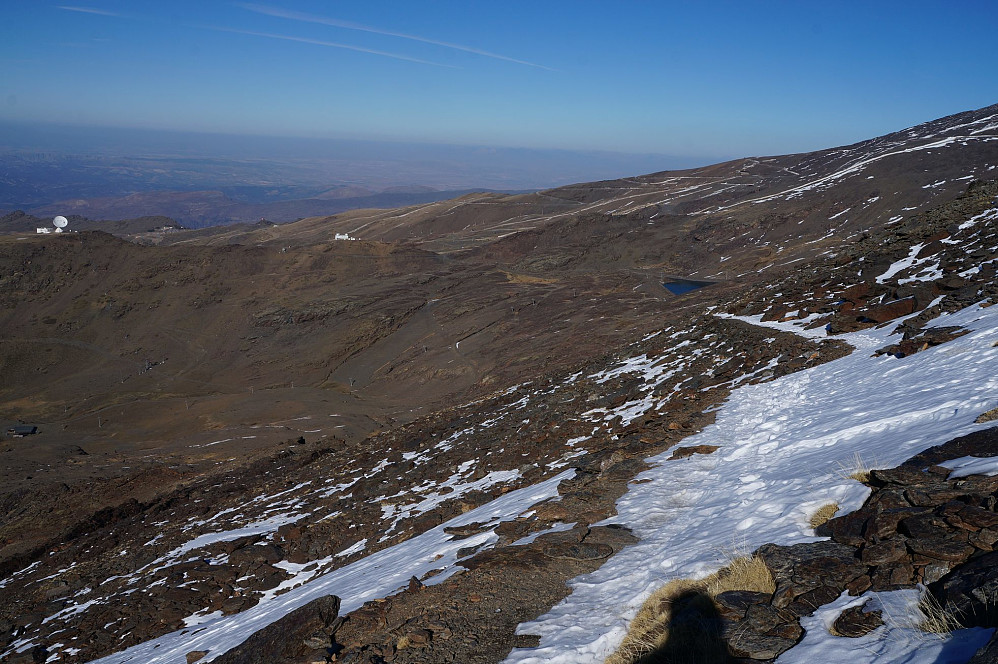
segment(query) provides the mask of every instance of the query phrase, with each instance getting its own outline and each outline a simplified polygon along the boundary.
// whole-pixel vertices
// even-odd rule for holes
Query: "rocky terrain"
[[[4,441],[5,485],[0,539],[0,656],[4,661],[437,662],[602,661],[656,578],[722,566],[711,557],[684,569],[679,547],[628,584],[633,593],[607,611],[574,614],[567,608],[666,524],[692,510],[690,476],[720,477],[754,451],[754,434],[786,426],[777,401],[756,412],[743,441],[722,434],[740,394],[819,381],[818,373],[854,361],[829,384],[859,395],[864,371],[920,397],[892,399],[893,413],[864,424],[862,404],[814,403],[823,431],[821,464],[851,462],[853,440],[887,459],[913,448],[863,483],[837,478],[811,508],[769,519],[785,530],[735,525],[774,574],[776,593],[718,596],[724,642],[734,657],[766,661],[804,651],[815,631],[807,620],[846,597],[923,585],[967,627],[995,627],[992,556],[996,490],[990,474],[957,478],[941,462],[998,455],[985,411],[995,408],[992,313],[998,240],[998,108],[988,107],[838,150],[761,159],[512,197],[475,196],[401,210],[352,213],[281,226],[163,235],[144,245],[101,233],[0,239],[4,312],[0,373],[5,423],[38,423],[41,435]],[[860,603],[834,610],[836,639],[873,639],[884,617]],[[748,493],[720,491],[697,518],[723,513],[724,500],[752,512],[778,500],[777,484],[762,483]],[[833,499],[841,515],[813,530],[808,512]],[[640,511],[660,516],[654,529],[634,517],[639,491],[660,491]],[[805,474],[784,483],[820,493],[823,479]],[[760,440],[760,465],[780,455]],[[663,282],[702,286],[676,296]],[[733,529],[700,524],[717,541]],[[745,469],[727,475],[753,487]],[[784,448],[816,439],[803,432]],[[827,424],[822,410],[843,409]]]

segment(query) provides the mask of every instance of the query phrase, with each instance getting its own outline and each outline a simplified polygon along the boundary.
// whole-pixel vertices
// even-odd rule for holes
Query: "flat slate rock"
[[[834,621],[830,631],[833,635],[852,638],[863,636],[871,632],[884,623],[881,612],[877,610],[866,612],[863,606],[855,606],[844,610]]]
[[[314,645],[327,646],[332,643],[331,633],[339,611],[340,599],[333,594],[319,598],[289,613],[280,619],[255,633],[240,645],[213,660],[216,664],[271,664],[277,662],[294,661],[314,651]],[[324,639],[320,638],[322,634],[329,635]]]

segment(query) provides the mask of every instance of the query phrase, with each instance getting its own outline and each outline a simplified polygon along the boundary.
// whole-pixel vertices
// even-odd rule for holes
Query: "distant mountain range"
[[[154,214],[170,216],[190,228],[263,219],[280,222],[365,207],[393,207],[449,198],[471,191],[522,191],[637,172],[706,162],[695,159],[618,153],[417,144],[332,139],[277,138],[49,125],[15,125],[0,123],[0,213],[21,210],[40,215],[79,214],[93,219],[118,220]]]

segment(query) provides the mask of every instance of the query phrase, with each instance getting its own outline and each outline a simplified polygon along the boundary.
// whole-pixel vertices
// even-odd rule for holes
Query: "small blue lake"
[[[686,280],[671,280],[661,284],[671,293],[677,295],[681,295],[706,286],[710,285],[715,282]]]

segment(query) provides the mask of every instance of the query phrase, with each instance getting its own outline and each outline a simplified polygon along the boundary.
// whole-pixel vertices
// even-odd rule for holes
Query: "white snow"
[[[383,518],[394,518],[393,522],[386,530],[381,541],[388,539],[401,520],[428,512],[448,500],[452,500],[468,492],[485,489],[496,484],[514,482],[520,475],[518,470],[493,471],[481,478],[470,482],[463,481],[463,476],[475,462],[471,461],[461,465],[456,473],[440,484],[433,483],[408,489],[402,493],[388,498],[395,498],[400,496],[421,498],[418,502],[405,504],[382,504]],[[419,492],[425,489],[436,489],[423,495]]]
[[[995,219],[998,215],[998,208],[992,208],[973,217],[962,223],[958,226],[958,230],[965,230],[972,227],[980,222]]]
[[[349,547],[340,552],[334,555],[338,557],[345,557],[364,550],[366,546],[367,540],[366,538],[355,543]]]
[[[746,553],[767,542],[790,544],[817,540],[807,520],[820,505],[836,501],[842,514],[860,507],[870,490],[845,476],[841,468],[857,455],[889,467],[926,448],[981,428],[972,420],[992,403],[998,384],[998,349],[991,346],[998,323],[998,307],[973,307],[936,319],[935,326],[960,325],[973,331],[963,337],[903,359],[870,356],[873,350],[891,342],[889,328],[860,331],[839,337],[858,349],[849,356],[763,384],[736,388],[713,424],[685,442],[690,445],[709,444],[721,446],[715,454],[668,462],[669,451],[648,460],[654,467],[640,474],[617,503],[617,516],[607,521],[628,526],[642,540],[611,557],[601,569],[573,580],[573,593],[542,617],[520,625],[517,632],[542,636],[539,648],[513,650],[506,662],[524,664],[597,664],[616,648],[641,604],[655,588],[676,577],[701,577],[723,566],[734,552]],[[878,645],[864,649],[863,661],[907,661],[912,650],[892,639],[892,630],[880,630],[867,637]],[[814,661],[813,655],[798,656],[792,648],[780,661]],[[823,653],[826,660],[847,663],[857,652],[845,657]],[[816,634],[805,648],[822,646]],[[941,647],[949,653],[953,641]]]
[[[981,457],[966,456],[956,459],[945,461],[937,465],[953,470],[947,478],[954,479],[965,477],[972,475],[983,475],[992,476],[998,474],[998,457],[979,458]]]
[[[173,560],[191,551],[222,541],[230,541],[251,535],[264,534],[276,531],[282,525],[293,523],[306,514],[304,513],[278,515],[249,524],[243,527],[220,532],[209,532],[196,537],[162,556],[149,565],[154,566],[168,560]]]
[[[333,594],[342,598],[340,613],[345,614],[361,606],[364,602],[389,595],[401,588],[413,576],[420,577],[435,569],[449,570],[455,566],[457,549],[494,542],[498,537],[489,530],[463,539],[453,539],[443,529],[474,523],[494,523],[514,519],[538,502],[556,496],[558,483],[575,475],[573,470],[568,470],[535,485],[511,492],[408,540],[373,553],[360,560],[330,572],[278,596],[267,595],[254,607],[240,613],[210,620],[200,624],[196,633],[180,630],[95,661],[104,664],[134,662],[145,664],[183,664],[190,650],[207,650],[209,654],[201,661],[208,662],[240,644],[252,634],[292,611],[322,596]],[[445,571],[426,582],[437,583],[448,575]]]
[[[834,602],[820,608],[811,616],[802,618],[801,623],[806,632],[802,641],[777,659],[777,664],[813,664],[817,662],[859,664],[903,663],[908,664],[963,664],[989,640],[994,630],[978,628],[957,631],[948,638],[919,631],[916,626],[920,618],[917,608],[919,591],[912,589],[883,593],[867,593],[860,597],[850,597],[846,593]],[[864,611],[881,610],[886,624],[863,637],[849,638],[832,636],[828,629],[842,610],[864,604]]]
[[[811,314],[805,318],[786,321],[762,321],[764,314],[760,314],[752,316],[740,316],[731,314],[717,313],[716,317],[720,318],[740,320],[759,326],[794,333],[809,338],[827,338],[826,328],[822,327],[808,329],[804,328],[822,314]]]
[[[918,259],[916,257],[924,245],[920,243],[913,246],[910,250],[908,256],[892,264],[887,271],[876,278],[876,282],[881,284],[899,272],[910,267],[916,263]]]

